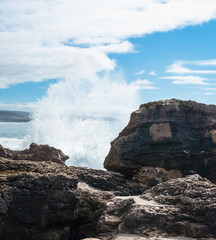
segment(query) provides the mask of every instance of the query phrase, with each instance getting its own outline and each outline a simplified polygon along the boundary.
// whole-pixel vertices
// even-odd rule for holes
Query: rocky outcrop
[[[121,174],[84,168],[69,167],[64,164],[51,161],[42,161],[18,160],[0,157],[0,239],[9,240],[34,240],[38,239],[43,240],[76,240],[97,235],[96,229],[96,225],[99,218],[106,206],[106,202],[117,195],[133,195],[140,194],[143,190],[136,184],[127,181]]]
[[[104,165],[106,169],[122,173],[129,179],[136,175],[141,179],[146,167],[157,168],[163,169],[170,172],[172,170],[177,171],[177,176],[185,176],[189,174],[196,173],[213,181],[216,181],[216,106],[197,103],[193,101],[184,101],[174,99],[170,100],[149,103],[141,105],[139,109],[131,114],[131,118],[129,123],[126,127],[111,144],[111,148],[109,153],[105,160]],[[160,180],[156,179],[155,182],[160,182],[164,176],[161,176]]]
[[[47,145],[39,145],[35,143],[32,143],[29,148],[24,150],[18,151],[8,149],[4,149],[0,144],[0,157],[7,157],[15,160],[19,160],[38,161],[43,161],[47,162],[48,161],[64,164],[67,159],[69,159],[70,158],[66,155],[60,150],[53,147],[51,147]]]
[[[194,238],[202,237],[205,239],[216,238],[215,226],[216,222],[216,188],[214,184],[206,179],[196,175],[171,180],[159,184],[149,190],[135,182],[126,180],[123,175],[117,173],[71,166],[50,161],[42,161],[18,160],[0,157],[0,239],[9,240],[77,240],[84,239],[115,240],[155,239],[159,237],[174,239],[180,236]],[[157,169],[158,173],[163,170]]]
[[[157,185],[149,190],[144,192],[142,196],[116,197],[107,203],[107,208],[103,213],[98,223],[98,231],[103,234],[112,233],[117,233],[117,235],[126,235],[145,236],[150,238],[153,237],[170,237],[185,236],[197,239],[198,238],[208,239],[206,238],[216,237],[216,210],[215,206],[216,198],[216,186],[208,180],[200,177],[199,175],[192,175],[187,177],[168,181]]]
[[[112,143],[110,153],[106,159],[104,166],[117,172],[90,169],[65,165],[65,161],[68,157],[61,151],[47,145],[39,145],[32,143],[28,149],[21,151],[13,151],[0,146],[0,240],[110,240],[163,240],[216,239],[216,194],[215,175],[215,118],[215,106],[211,106],[175,100],[169,100],[141,105],[140,110],[133,113],[129,124]],[[211,181],[200,176],[208,177]]]

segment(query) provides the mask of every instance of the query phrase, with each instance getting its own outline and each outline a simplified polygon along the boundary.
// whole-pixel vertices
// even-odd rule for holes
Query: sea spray
[[[29,122],[0,122],[0,143],[3,147],[8,148],[15,150],[20,150],[24,148],[23,144],[25,141],[25,140],[30,124]]]
[[[71,158],[67,162],[68,165],[82,166],[94,168],[103,168],[103,162],[105,157],[108,153],[110,147],[110,143],[118,134],[127,123],[131,112],[138,107],[139,102],[138,97],[138,88],[136,84],[128,84],[118,76],[118,81],[108,76],[99,77],[95,76],[88,79],[84,78],[78,79],[66,79],[52,85],[48,90],[46,96],[39,100],[33,113],[33,118],[28,136],[27,143],[34,142],[41,144],[48,144],[62,150],[66,154]]]

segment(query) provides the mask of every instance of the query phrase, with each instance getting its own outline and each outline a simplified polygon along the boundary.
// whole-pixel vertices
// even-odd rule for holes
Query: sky
[[[106,1],[95,0],[0,0],[0,109],[17,110],[32,110],[41,100],[54,95],[61,97],[62,87],[75,86],[75,84],[83,79],[91,79],[97,89],[97,99],[100,99],[98,92],[105,98],[107,93],[111,99],[114,89],[123,89],[117,84],[113,84],[113,81],[120,84],[126,88],[125,94],[136,89],[140,104],[151,101],[173,98],[189,100],[189,99],[210,104],[216,104],[216,5],[215,0],[113,0]],[[108,93],[101,88],[100,80],[103,84],[105,76],[115,80],[106,80],[103,88],[110,88]],[[119,97],[124,98],[122,93]]]

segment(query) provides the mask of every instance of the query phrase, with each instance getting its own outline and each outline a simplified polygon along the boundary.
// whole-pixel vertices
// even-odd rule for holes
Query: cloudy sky
[[[57,96],[62,83],[66,79],[91,79],[96,75],[99,82],[100,77],[108,74],[115,77],[117,82],[119,77],[129,89],[138,89],[141,97],[140,104],[149,101],[172,98],[190,99],[202,102],[216,104],[216,4],[215,0],[111,0],[107,1],[95,0],[0,0],[0,109],[31,109],[35,102],[47,95],[47,91],[54,85],[59,86],[55,92]],[[69,82],[73,85],[73,81]]]

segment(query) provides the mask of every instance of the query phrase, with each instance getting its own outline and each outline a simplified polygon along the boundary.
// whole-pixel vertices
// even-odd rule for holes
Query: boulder
[[[104,162],[104,167],[109,170],[121,173],[130,179],[139,172],[143,171],[143,167],[162,168],[167,171],[174,170],[178,171],[178,176],[185,176],[189,174],[197,173],[204,177],[206,177],[215,182],[216,180],[216,106],[197,103],[193,101],[184,101],[173,99],[169,100],[148,103],[140,106],[139,110],[132,113],[129,123],[111,144],[111,149]]]

